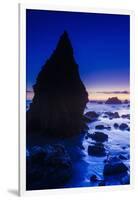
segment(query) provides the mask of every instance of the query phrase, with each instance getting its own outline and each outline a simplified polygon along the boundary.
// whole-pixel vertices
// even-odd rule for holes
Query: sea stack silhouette
[[[83,118],[83,114],[86,104],[88,101],[88,94],[84,85],[80,78],[77,62],[76,64],[73,53],[73,49],[67,32],[65,31],[61,36],[58,43],[56,48],[49,59],[46,62],[39,73],[37,77],[35,85],[33,87],[34,93],[34,97],[30,106],[30,108],[27,112],[27,131],[41,131],[45,134],[52,136],[63,137],[68,137],[73,136],[80,133],[83,129],[84,125]]]

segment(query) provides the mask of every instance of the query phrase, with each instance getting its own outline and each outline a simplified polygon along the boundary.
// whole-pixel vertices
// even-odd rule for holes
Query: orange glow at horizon
[[[129,93],[123,94],[125,93],[119,93],[115,94],[117,93],[112,93],[112,92],[108,94],[103,92],[99,92],[101,93],[95,91],[91,92],[93,91],[88,91],[89,100],[107,100],[107,99],[112,97],[116,97],[121,100],[125,100],[127,99],[128,101],[130,96]],[[34,92],[32,91],[27,91],[26,94],[26,99],[28,100],[32,100],[34,96]]]
[[[89,96],[89,100],[107,100],[107,99],[112,97],[116,97],[121,100],[127,100],[125,99],[129,100],[129,94],[105,94],[91,93]]]
[[[89,95],[89,100],[107,100],[107,99],[112,97],[116,97],[121,100],[127,100],[125,99],[129,100],[129,94],[120,94],[122,93],[118,94],[113,94],[115,93],[108,94],[100,93],[92,92],[94,93],[90,92]]]

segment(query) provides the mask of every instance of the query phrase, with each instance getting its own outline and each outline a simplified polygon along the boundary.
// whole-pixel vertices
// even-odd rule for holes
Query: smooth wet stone
[[[119,174],[127,172],[128,168],[127,169],[126,165],[121,161],[122,160],[116,157],[112,157],[108,159],[109,160],[105,162],[107,163],[105,164],[103,172],[104,176],[110,176]]]
[[[116,129],[120,128],[119,127],[119,126],[116,122],[114,125],[115,130]]]
[[[108,135],[102,132],[95,132],[95,133],[90,135],[91,138],[97,142],[104,142],[108,140]]]
[[[104,125],[97,125],[96,124],[95,129],[103,130],[106,129],[107,130],[111,130],[111,127],[107,126],[109,127],[105,127]]]
[[[117,112],[106,112],[103,114],[107,115],[110,119],[116,118],[120,118],[119,113]]]
[[[88,111],[90,112],[87,112],[84,116],[88,118],[90,120],[94,120],[98,118],[99,116],[99,114],[93,111]]]
[[[106,151],[103,144],[97,144],[93,145],[89,145],[88,148],[88,154],[92,156],[94,156],[101,157],[106,155]]]
[[[127,124],[123,123],[119,126],[119,129],[124,131],[125,130],[129,130],[129,126]]]
[[[120,116],[123,118],[126,119],[130,119],[130,114],[125,114]]]

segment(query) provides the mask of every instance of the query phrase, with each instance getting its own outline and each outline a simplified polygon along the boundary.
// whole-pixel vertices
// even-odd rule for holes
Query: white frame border
[[[135,98],[134,94],[135,82],[135,78],[134,51],[133,53],[134,47],[134,11],[119,9],[121,10],[113,9],[105,9],[88,7],[60,5],[56,4],[52,5],[53,4],[40,4],[34,3],[36,4],[19,4],[19,195],[21,196],[25,195],[29,196],[35,195],[50,194],[55,195],[61,193],[66,195],[66,192],[77,193],[94,192],[107,192],[109,189],[113,191],[122,190],[127,190],[134,189],[135,181],[135,166],[134,168],[135,159],[134,161],[135,155],[134,149],[135,147],[135,134],[134,136],[135,128],[134,120],[135,114]],[[131,104],[130,111],[131,116],[130,121],[130,128],[131,132],[130,143],[130,154],[131,158],[130,165],[131,168],[130,173],[130,185],[113,186],[95,187],[83,187],[77,188],[57,189],[53,189],[26,191],[26,134],[26,9],[48,10],[61,11],[83,12],[92,13],[100,13],[111,14],[130,15],[130,100]],[[133,138],[132,136],[133,133]]]

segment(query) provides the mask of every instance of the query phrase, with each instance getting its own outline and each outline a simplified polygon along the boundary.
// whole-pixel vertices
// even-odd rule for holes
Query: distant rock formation
[[[121,104],[122,103],[121,100],[120,100],[116,97],[111,97],[113,98],[108,98],[108,100],[104,103],[107,104]]]
[[[129,100],[126,99],[126,101],[125,99],[123,103],[126,104],[130,103]]]
[[[82,82],[79,75],[78,66],[75,61],[73,53],[73,49],[70,42],[67,32],[64,32],[60,38],[56,48],[51,56],[44,65],[39,73],[35,84],[33,87],[34,93],[34,97],[31,105],[27,113],[27,131],[36,130],[40,130],[46,134],[53,136],[69,137],[80,133],[83,129],[84,124],[82,119],[84,110],[87,102],[88,102],[88,94],[83,83]]]

